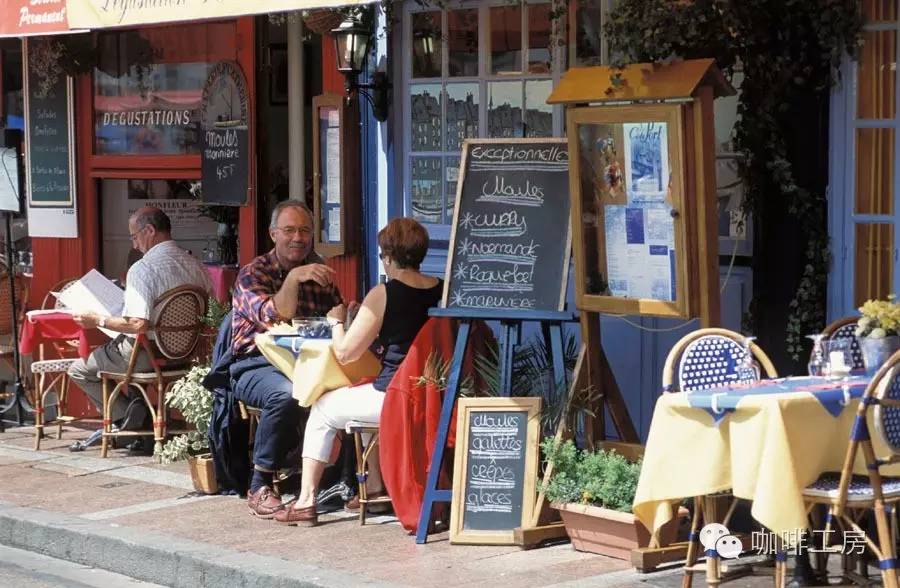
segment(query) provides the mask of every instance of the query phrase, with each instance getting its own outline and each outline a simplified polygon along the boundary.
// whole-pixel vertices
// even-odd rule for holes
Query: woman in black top
[[[342,306],[335,307],[328,315],[332,327],[333,349],[337,360],[343,364],[357,360],[378,339],[385,349],[381,372],[373,383],[361,386],[343,388],[326,393],[313,406],[306,426],[303,447],[303,471],[301,479],[301,492],[296,502],[278,513],[275,518],[282,523],[312,526],[317,523],[315,499],[318,483],[330,456],[336,433],[351,420],[379,423],[384,394],[391,379],[405,357],[414,338],[426,321],[428,308],[438,305],[443,289],[442,280],[419,273],[419,267],[428,250],[428,234],[424,227],[413,219],[399,218],[391,221],[378,235],[382,262],[389,281],[374,288],[366,296],[350,328],[344,331],[347,310]],[[376,463],[372,463],[369,480],[377,493],[381,484]]]

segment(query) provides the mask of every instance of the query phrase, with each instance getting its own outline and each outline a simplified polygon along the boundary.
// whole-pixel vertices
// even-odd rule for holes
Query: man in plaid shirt
[[[253,337],[278,322],[289,322],[296,317],[325,316],[333,307],[343,304],[340,294],[333,282],[334,273],[313,250],[313,218],[307,206],[298,200],[288,200],[278,204],[273,211],[269,231],[275,245],[273,250],[258,257],[242,268],[238,276],[233,296],[232,343],[234,362],[230,368],[235,396],[244,403],[262,409],[254,445],[254,472],[248,494],[248,506],[251,514],[263,518],[272,518],[283,506],[271,491],[273,473],[282,465],[287,452],[299,445],[298,427],[307,416],[308,410],[302,409],[293,397],[291,381],[265,359],[256,348]]]

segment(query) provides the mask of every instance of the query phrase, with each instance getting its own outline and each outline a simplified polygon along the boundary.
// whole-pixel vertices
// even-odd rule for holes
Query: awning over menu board
[[[375,0],[218,0],[213,2],[203,0],[0,0],[0,37],[16,37],[81,32],[92,29],[226,18],[249,15],[366,4]]]
[[[207,19],[225,18],[248,15],[284,12],[304,9],[327,8],[368,3],[373,0],[218,0],[214,2],[207,0],[67,0],[69,25],[73,28],[85,28],[92,29]]]

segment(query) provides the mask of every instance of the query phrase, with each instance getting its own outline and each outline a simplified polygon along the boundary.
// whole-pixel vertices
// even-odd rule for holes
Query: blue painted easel
[[[508,395],[512,378],[512,363],[515,347],[520,343],[521,323],[528,321],[546,323],[549,329],[554,382],[566,382],[566,377],[562,341],[562,323],[576,321],[575,313],[562,311],[529,311],[477,310],[462,308],[434,308],[429,311],[429,316],[457,319],[460,323],[448,376],[434,449],[428,473],[415,541],[420,544],[426,542],[433,506],[439,502],[451,502],[452,490],[438,488],[439,475],[446,447],[452,414],[459,388],[461,373],[471,330],[472,320],[499,321],[501,325],[499,341],[500,352],[499,365],[499,390],[501,395]]]

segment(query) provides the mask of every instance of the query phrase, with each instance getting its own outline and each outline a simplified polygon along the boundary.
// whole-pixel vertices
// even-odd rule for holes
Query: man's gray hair
[[[149,225],[154,227],[157,232],[171,234],[171,222],[168,216],[160,209],[153,207],[142,207],[133,213],[133,219],[138,229],[142,229]]]
[[[309,216],[312,221],[313,215],[311,210],[303,201],[292,199],[288,199],[277,204],[272,212],[270,224],[270,229],[274,229],[277,228],[277,222],[278,218],[283,211],[289,208],[299,209],[305,211]]]

